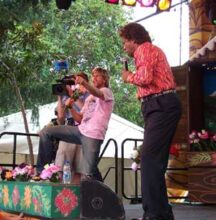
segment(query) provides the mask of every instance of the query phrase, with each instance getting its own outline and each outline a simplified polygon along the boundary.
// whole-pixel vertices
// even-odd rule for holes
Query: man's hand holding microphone
[[[122,79],[125,83],[129,82],[127,80],[129,75],[133,74],[128,70],[128,63],[126,58],[122,58],[123,65],[122,74]]]

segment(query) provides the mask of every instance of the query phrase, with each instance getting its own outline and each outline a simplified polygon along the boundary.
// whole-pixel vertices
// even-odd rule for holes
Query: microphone
[[[126,58],[121,58],[122,62],[123,62],[124,68],[127,72],[128,70],[128,63]]]

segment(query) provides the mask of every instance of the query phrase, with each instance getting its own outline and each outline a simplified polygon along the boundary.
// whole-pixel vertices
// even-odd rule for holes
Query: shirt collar
[[[144,49],[143,48],[149,45],[150,44],[152,43],[148,42],[145,42],[141,44],[136,48],[136,49],[134,53],[134,56],[135,60],[139,55],[140,57],[140,51]]]

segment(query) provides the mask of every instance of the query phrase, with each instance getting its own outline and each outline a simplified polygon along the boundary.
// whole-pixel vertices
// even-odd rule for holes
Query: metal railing
[[[15,166],[17,166],[16,162],[16,158],[17,142],[17,136],[33,136],[38,137],[39,135],[34,133],[30,133],[14,132],[3,132],[0,134],[0,138],[5,135],[12,135],[13,137],[13,159],[12,164],[1,164],[0,162],[0,166],[1,165],[7,166],[15,168]]]
[[[115,192],[118,193],[118,146],[116,140],[112,139],[109,139],[106,144],[103,150],[100,155],[98,163],[99,163],[103,156],[107,148],[112,141],[114,144],[115,149],[115,153],[114,157],[115,159],[115,166],[113,167],[109,167],[103,178],[103,180],[105,180],[107,176],[111,170],[111,169],[115,169]]]
[[[139,146],[138,143],[143,141],[143,139],[138,139],[128,138],[123,141],[121,147],[121,158],[122,156],[121,165],[121,170],[122,174],[121,178],[122,188],[122,195],[125,199],[130,200],[132,201],[130,202],[134,204],[142,202],[141,201],[141,195],[138,194],[138,185],[139,181],[138,176],[138,172],[140,172],[140,168],[139,168],[135,171],[131,171],[134,172],[134,184],[135,182],[134,191],[134,195],[130,196],[126,195],[125,190],[125,171],[131,170],[131,168],[129,167],[125,167],[125,161],[123,160],[124,156],[124,153],[125,143],[130,141],[134,143],[134,145],[133,145],[135,149]],[[172,171],[184,171],[189,169],[187,168],[178,168],[168,167],[167,170],[167,172]],[[186,199],[189,197],[185,196],[169,196],[169,199]]]
[[[130,196],[126,195],[125,190],[125,170],[131,170],[131,168],[127,167],[125,167],[125,163],[124,158],[125,158],[124,153],[125,143],[131,141],[134,143],[134,148],[136,149],[138,147],[138,143],[141,142],[143,142],[143,139],[136,139],[128,138],[123,141],[121,147],[121,159],[122,157],[121,164],[121,172],[122,170],[121,176],[122,194],[122,195],[124,198],[132,201],[132,203],[139,203],[140,201],[140,195],[138,195],[138,173],[139,169],[135,171],[134,172],[134,177],[135,187],[134,192],[135,190],[134,196]]]
[[[128,138],[123,141],[121,147],[121,181],[122,195],[125,199],[130,200],[131,200],[131,203],[140,203],[141,201],[141,195],[139,195],[138,189],[138,185],[139,181],[138,174],[140,172],[140,168],[137,169],[137,171],[133,171],[134,175],[134,184],[135,182],[134,189],[134,195],[130,196],[126,195],[125,190],[125,171],[128,171],[132,169],[129,167],[125,167],[125,160],[124,153],[125,143],[131,140],[134,144],[134,148],[138,148],[138,143],[143,141],[143,139],[136,139]],[[109,139],[106,144],[103,150],[100,154],[99,158],[98,163],[100,162],[110,143],[113,143],[115,152],[114,157],[115,161],[115,165],[113,166],[108,167],[108,169],[103,178],[103,180],[105,180],[112,169],[116,170],[115,171],[115,192],[118,193],[119,176],[118,175],[118,159],[119,161],[118,154],[118,146],[116,140],[112,139]],[[3,132],[1,133],[0,134],[0,138],[5,135],[12,135],[13,137],[13,159],[12,164],[4,164],[0,163],[1,166],[10,166],[14,168],[17,166],[16,161],[17,141],[17,136],[31,136],[38,137],[39,135],[34,133],[30,133],[12,132]],[[188,168],[174,168],[168,167],[167,171],[175,170],[188,170]],[[176,196],[171,196],[170,199],[185,199],[188,197]]]

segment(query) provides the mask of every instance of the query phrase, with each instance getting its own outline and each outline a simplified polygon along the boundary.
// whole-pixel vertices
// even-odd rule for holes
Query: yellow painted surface
[[[18,214],[14,214],[1,211],[0,214],[0,220],[18,220],[20,219]],[[25,216],[21,219],[24,220],[39,220],[38,218],[28,217],[30,216]]]
[[[189,31],[190,37],[189,35],[190,43],[190,56],[191,56],[197,52],[197,50],[201,48],[211,39],[213,30],[214,30],[214,25],[211,24],[208,19],[205,12],[205,0],[192,0],[189,5]]]

